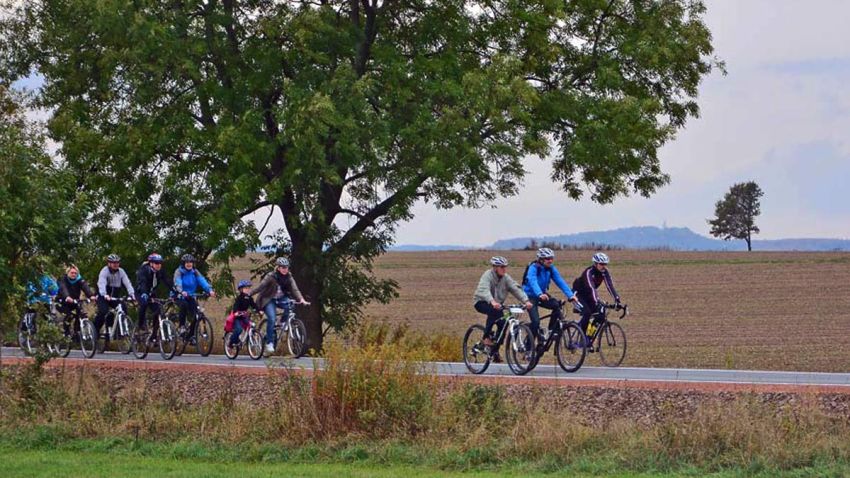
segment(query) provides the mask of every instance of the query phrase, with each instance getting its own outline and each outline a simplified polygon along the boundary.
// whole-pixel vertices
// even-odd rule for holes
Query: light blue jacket
[[[197,269],[188,270],[181,266],[176,269],[173,277],[174,287],[179,292],[186,292],[190,295],[194,296],[198,287],[199,287],[207,293],[210,293],[212,289],[209,283]]]
[[[530,264],[527,274],[525,278],[523,288],[527,295],[535,298],[547,292],[550,282],[553,281],[569,299],[573,299],[574,293],[567,283],[563,279],[554,265],[548,268],[536,261]]]
[[[54,296],[58,293],[59,289],[57,282],[50,276],[45,274],[38,279],[38,286],[32,282],[27,283],[27,303],[32,304],[39,302],[49,304]]]

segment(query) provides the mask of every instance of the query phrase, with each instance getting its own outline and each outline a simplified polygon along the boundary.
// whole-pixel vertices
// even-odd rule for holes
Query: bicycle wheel
[[[525,324],[518,324],[510,333],[506,344],[507,352],[507,361],[510,369],[516,375],[523,375],[530,371],[535,358],[535,342],[533,334],[529,326]]]
[[[617,323],[607,322],[598,333],[597,345],[600,358],[604,365],[610,367],[616,367],[620,365],[625,357],[627,344],[625,333],[621,326]]]
[[[197,350],[200,355],[206,357],[211,353],[214,339],[214,333],[211,322],[205,316],[201,316],[197,323],[195,337]]]
[[[575,322],[569,322],[564,325],[562,329],[561,335],[556,344],[556,348],[555,352],[559,365],[565,372],[572,373],[578,370],[582,365],[586,357],[587,352],[586,347],[586,336]]]
[[[181,356],[185,351],[186,347],[188,344],[188,337],[185,336],[186,332],[175,329],[177,330],[174,335],[175,351],[174,355]],[[171,307],[167,307],[166,314],[167,312],[166,318],[173,324],[179,324],[179,314]]]
[[[62,338],[59,341],[55,346],[57,356],[63,358],[67,357],[70,353],[71,348],[72,344],[72,336],[68,334],[63,332]]]
[[[259,360],[263,355],[263,339],[260,333],[256,330],[252,329],[247,339],[246,343],[248,351],[249,356],[254,360]]]
[[[232,349],[227,346],[230,342],[233,332],[226,332],[223,337],[224,345],[224,350],[225,354],[229,359],[234,360],[238,355],[240,350],[240,344],[237,343]]]
[[[18,324],[18,340],[19,346],[25,355],[31,356],[35,354],[36,348],[36,343],[35,334],[29,324],[35,321],[35,317],[28,318],[25,313],[25,317],[21,319]]]
[[[476,324],[468,328],[464,336],[462,346],[462,351],[465,364],[468,370],[474,374],[481,374],[489,367],[491,359],[489,351],[483,342],[485,335],[485,329],[482,325]]]
[[[134,328],[129,318],[126,314],[119,314],[116,318],[116,325],[118,328],[116,332],[116,341],[118,345],[118,350],[123,354],[129,354],[132,346],[132,331]]]
[[[262,334],[261,335],[265,334],[267,329],[267,319],[263,318],[260,322],[255,329]],[[275,353],[277,353],[277,346],[280,342],[279,337],[280,333],[280,329],[276,328],[275,340],[274,345],[275,349]],[[267,354],[270,355],[272,354]]]
[[[95,329],[91,321],[87,319],[82,319],[80,325],[80,335],[79,335],[81,350],[83,354],[86,358],[92,358],[96,352],[97,342],[97,338]]]
[[[145,359],[149,350],[149,344],[148,346],[150,332],[143,331],[138,328],[137,324],[133,329],[131,341],[131,349],[134,356],[138,359]]]
[[[299,358],[306,354],[306,339],[307,334],[305,325],[300,319],[294,318],[290,321],[290,328],[287,337],[287,344],[290,354],[295,358]]]
[[[159,341],[158,339],[160,354],[164,360],[170,360],[175,355],[177,336],[176,329],[173,323],[170,320],[166,319],[161,322],[159,329]]]

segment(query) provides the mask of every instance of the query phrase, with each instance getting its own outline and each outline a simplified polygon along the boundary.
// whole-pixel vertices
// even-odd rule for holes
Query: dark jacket
[[[573,283],[573,288],[583,305],[587,306],[591,306],[593,311],[598,304],[599,298],[596,290],[604,281],[610,293],[617,302],[621,299],[615,290],[611,276],[607,269],[600,271],[594,266],[589,266]]]
[[[265,307],[277,294],[278,286],[284,297],[289,297],[293,298],[297,301],[302,301],[303,297],[299,290],[291,273],[284,275],[280,274],[277,270],[266,275],[257,287],[250,292],[250,295],[257,295],[256,302],[261,309]]]
[[[68,297],[72,297],[71,298],[79,301],[81,292],[84,292],[86,297],[91,297],[94,295],[87,282],[79,276],[76,281],[72,282],[66,274],[60,281],[59,284],[58,300],[63,301]]]
[[[239,293],[235,300],[232,310],[235,313],[248,311],[249,308],[254,310],[255,312],[259,312],[259,308],[251,295],[243,293]]]
[[[137,283],[136,288],[136,293],[140,295],[143,294],[150,294],[160,284],[165,284],[169,291],[174,291],[174,286],[169,276],[165,273],[164,268],[160,268],[160,270],[155,272],[149,263],[145,262],[138,270],[136,276]]]

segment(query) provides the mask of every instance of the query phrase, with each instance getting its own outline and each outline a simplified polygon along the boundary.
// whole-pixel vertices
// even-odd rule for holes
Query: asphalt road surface
[[[553,380],[564,381],[564,385],[571,381],[595,381],[697,383],[743,384],[756,385],[794,385],[850,387],[850,373],[789,372],[779,371],[649,368],[621,367],[615,368],[584,366],[575,373],[566,373],[556,365],[540,365],[525,376],[525,380],[543,379],[549,383]],[[176,367],[183,365],[195,366],[265,368],[272,364],[280,364],[297,369],[312,370],[316,364],[321,367],[321,359],[303,358],[295,360],[275,357],[270,359],[252,360],[245,354],[232,361],[223,355],[213,355],[206,357],[188,353],[167,361],[163,360],[157,351],[153,351],[143,360],[137,360],[132,355],[124,355],[114,351],[96,355],[91,359],[84,359],[79,350],[72,350],[69,359],[78,359],[94,365],[106,362],[117,365],[123,362],[161,363]],[[435,362],[426,364],[426,368],[437,376],[473,376],[462,363]],[[514,376],[505,364],[491,364],[483,376],[504,377],[508,379]],[[25,357],[19,348],[2,347],[2,358]]]

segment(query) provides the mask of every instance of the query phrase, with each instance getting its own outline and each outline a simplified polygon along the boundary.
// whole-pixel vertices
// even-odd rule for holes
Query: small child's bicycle
[[[237,358],[243,346],[247,346],[248,354],[252,360],[259,360],[263,355],[263,339],[254,322],[250,317],[250,312],[246,312],[241,314],[237,314],[233,321],[240,321],[248,326],[243,328],[238,341],[234,346],[230,346],[231,339],[234,333],[233,331],[226,332],[223,338],[225,355],[232,360]]]

